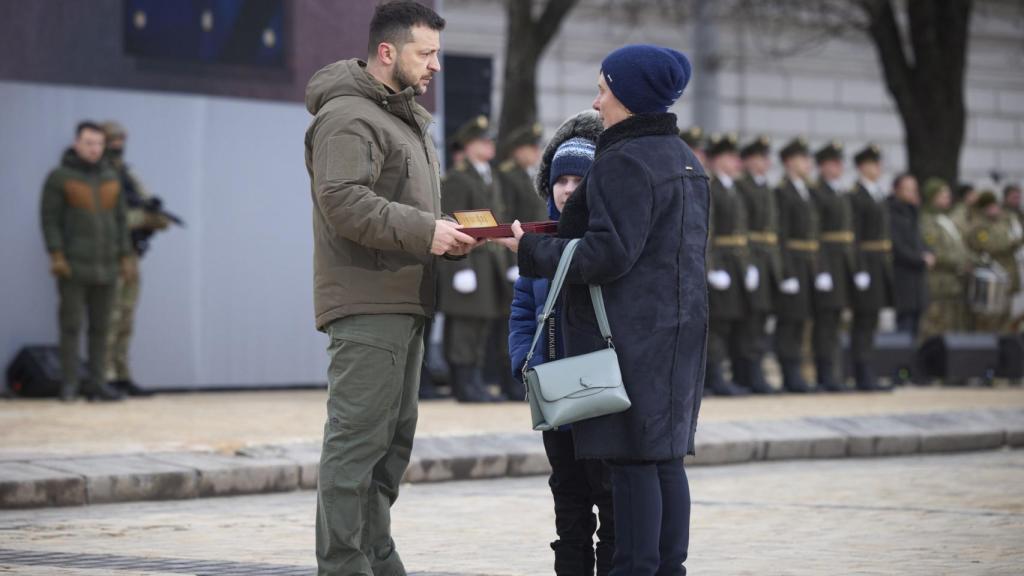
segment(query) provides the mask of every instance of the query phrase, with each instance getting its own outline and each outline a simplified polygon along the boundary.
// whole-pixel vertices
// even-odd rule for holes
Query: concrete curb
[[[320,445],[310,443],[245,448],[233,456],[202,452],[184,452],[73,457],[62,458],[29,454],[0,459],[0,509],[65,506],[145,500],[183,499],[278,492],[316,488]],[[1024,446],[1024,409],[1008,409],[769,421],[711,422],[700,426],[696,440],[697,456],[688,459],[688,465],[718,465],[772,460],[886,456],[980,450]],[[463,436],[427,436],[418,439],[404,481],[416,483],[548,474],[549,467],[539,433],[524,433]]]

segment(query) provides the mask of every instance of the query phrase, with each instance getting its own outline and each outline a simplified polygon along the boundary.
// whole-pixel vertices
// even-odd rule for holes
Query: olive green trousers
[[[319,470],[316,528],[316,552],[319,576],[405,576],[405,570],[390,533],[390,510],[398,496],[400,483],[410,460],[417,419],[418,390],[423,352],[424,317],[399,314],[347,316],[328,325],[326,330],[330,338],[329,353],[327,416]]]

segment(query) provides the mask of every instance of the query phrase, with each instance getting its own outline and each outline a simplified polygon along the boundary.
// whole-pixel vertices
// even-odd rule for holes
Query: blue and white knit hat
[[[576,137],[567,140],[560,145],[556,151],[551,163],[550,176],[550,184],[552,188],[561,176],[566,175],[584,176],[593,162],[595,154],[595,143],[584,138]]]

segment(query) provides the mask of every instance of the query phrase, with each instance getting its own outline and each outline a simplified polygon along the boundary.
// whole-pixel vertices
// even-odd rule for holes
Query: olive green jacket
[[[920,223],[922,239],[935,256],[935,265],[927,273],[928,291],[932,299],[949,299],[962,297],[964,289],[966,274],[971,264],[971,256],[956,225],[948,215],[933,209],[927,209],[922,212]]]
[[[432,316],[435,305],[435,259],[430,253],[436,219],[440,218],[440,187],[439,166],[434,146],[427,130],[433,118],[415,101],[412,88],[393,94],[366,71],[364,62],[354,59],[335,62],[315,73],[306,89],[306,106],[314,117],[305,135],[305,162],[310,177],[313,208],[314,258],[314,301],[317,329],[321,329],[334,320],[350,315],[396,313]]]
[[[966,239],[968,246],[979,255],[986,254],[1003,267],[1010,278],[1010,294],[1020,290],[1021,282],[1016,263],[1015,254],[1021,247],[1024,241],[1014,236],[1009,218],[1006,214],[1002,214],[994,221],[980,215],[976,216]]]
[[[106,284],[116,281],[120,268],[120,258],[131,255],[124,200],[117,174],[103,163],[87,164],[70,149],[65,152],[60,165],[49,173],[43,186],[41,202],[41,222],[47,251],[51,253],[63,252],[71,268],[72,278],[88,283]]]

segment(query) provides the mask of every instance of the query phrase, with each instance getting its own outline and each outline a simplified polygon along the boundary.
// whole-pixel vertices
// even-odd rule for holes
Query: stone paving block
[[[803,420],[785,420],[783,421],[761,421],[739,422],[735,424],[749,430],[755,438],[765,443],[764,459],[769,460],[807,458],[834,458],[846,456],[846,436],[832,429]]]
[[[37,460],[33,464],[51,469],[79,475],[85,478],[87,504],[145,500],[160,500],[194,498],[198,496],[198,474],[194,469],[161,462],[142,456],[129,455]]]
[[[542,433],[538,432],[527,432],[523,433],[502,435],[497,445],[505,452],[508,460],[507,476],[522,476],[545,475],[550,473],[550,466],[543,443]]]
[[[688,458],[688,464],[695,465],[716,465],[747,462],[753,460],[758,460],[764,458],[765,446],[763,440],[758,438],[748,429],[731,422],[712,422],[698,425],[695,440],[696,456]]]
[[[1018,447],[1024,445],[1024,410],[1018,409],[993,409],[989,410],[977,410],[960,412],[964,419],[983,425],[1001,427],[1006,435],[1005,440],[1006,444],[1012,447]]]
[[[942,413],[902,414],[891,417],[917,428],[921,431],[921,452],[926,453],[993,449],[1003,446],[1006,442],[1006,433],[1003,427],[979,422],[963,412]]]
[[[294,443],[292,444],[246,447],[235,452],[239,456],[257,458],[276,458],[288,460],[293,462],[299,467],[299,488],[311,490],[317,487],[321,445],[317,443]]]
[[[919,429],[906,423],[887,416],[865,416],[860,417],[809,418],[806,421],[832,429],[844,435],[847,440],[847,455],[857,457],[885,456],[916,453],[920,451],[921,437]]]
[[[281,458],[259,458],[240,456],[231,456],[209,453],[178,453],[151,454],[150,458],[158,461],[194,469],[198,472],[199,496],[205,497],[290,491],[299,488],[300,469],[294,461]]]
[[[515,471],[520,472],[530,469],[535,469],[540,465],[535,454],[531,452],[524,457],[519,456],[515,449],[517,435],[491,434],[487,435],[423,437],[414,444],[413,459],[415,465],[411,465],[404,479],[407,482],[426,482],[503,477],[509,475],[510,460],[517,460]]]
[[[86,503],[86,486],[85,479],[77,474],[59,471],[23,462],[0,462],[0,509],[82,505]]]

